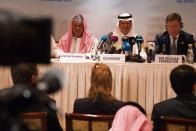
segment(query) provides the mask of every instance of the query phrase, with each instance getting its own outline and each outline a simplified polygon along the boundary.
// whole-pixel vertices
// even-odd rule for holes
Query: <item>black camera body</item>
[[[3,10],[0,10],[0,65],[12,65],[18,63],[24,62],[35,63],[50,63],[50,45],[51,29],[51,25],[52,23],[51,18],[43,17],[30,17],[18,15],[18,14]]]

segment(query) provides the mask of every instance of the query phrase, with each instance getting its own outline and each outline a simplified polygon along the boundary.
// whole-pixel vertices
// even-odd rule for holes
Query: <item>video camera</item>
[[[11,65],[22,62],[37,63],[50,63],[50,47],[51,27],[51,18],[43,17],[30,17],[24,16],[5,10],[0,10],[0,61],[0,65]]]

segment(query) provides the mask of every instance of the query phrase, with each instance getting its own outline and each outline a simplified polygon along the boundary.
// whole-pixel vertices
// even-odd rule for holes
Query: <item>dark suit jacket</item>
[[[177,54],[180,55],[185,55],[187,54],[188,44],[193,44],[193,47],[194,53],[196,52],[195,49],[193,35],[186,32],[182,30],[181,30],[178,38],[177,45]],[[166,30],[166,32],[156,35],[155,42],[155,53],[158,54],[163,53],[164,51],[165,50],[165,52],[165,53],[169,55],[170,53],[170,47],[171,45],[169,33]],[[165,49],[163,47],[164,43],[165,45]]]
[[[160,117],[163,116],[170,116],[184,118],[196,119],[196,96],[193,95],[193,94],[189,94],[187,95],[169,99],[165,101],[163,101],[154,105],[151,118],[154,123],[154,131],[159,131],[160,129]]]
[[[131,105],[136,107],[142,112],[145,114],[146,113],[144,109],[139,104],[135,102],[125,102],[117,100],[112,101],[114,102],[109,103],[105,102],[102,98],[98,97],[96,98],[98,99],[94,100],[87,98],[76,99],[74,103],[74,107],[73,111],[74,113],[89,114],[100,114],[111,115],[115,115],[115,114],[117,111],[118,110],[122,107],[126,105]]]
[[[2,89],[0,92],[0,110],[5,111],[9,116],[13,118],[16,117],[18,120],[17,115],[18,117],[19,113],[26,112],[47,112],[47,117],[48,131],[62,131],[62,129],[58,120],[55,101],[46,94],[39,90],[34,87],[28,86],[23,86],[25,85],[21,86],[14,86],[16,87]],[[24,91],[30,91],[27,94],[27,96],[24,95]],[[28,95],[29,94],[30,92],[30,95]]]

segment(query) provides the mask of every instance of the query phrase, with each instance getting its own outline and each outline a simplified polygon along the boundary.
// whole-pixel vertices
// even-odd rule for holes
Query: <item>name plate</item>
[[[84,53],[63,53],[65,54],[61,55],[59,61],[60,59],[60,62],[74,63],[81,62],[88,62],[90,60],[89,56],[88,56]]]
[[[100,54],[100,60],[101,62],[110,63],[125,63],[125,54]]]
[[[180,55],[155,55],[155,63],[170,63],[181,64],[182,62],[182,56]]]

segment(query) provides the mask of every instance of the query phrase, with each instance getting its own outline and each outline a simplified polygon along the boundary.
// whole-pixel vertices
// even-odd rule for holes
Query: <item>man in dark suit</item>
[[[185,55],[187,54],[188,44],[192,44],[192,46],[195,53],[195,51],[193,35],[186,32],[182,30],[183,25],[180,14],[175,13],[170,13],[166,18],[166,31],[160,34],[157,34],[155,40],[155,46],[156,44],[155,52],[156,54],[179,55]]]
[[[194,67],[187,65],[181,65],[179,66],[174,68],[171,72],[170,76],[170,80],[172,88],[175,92],[177,96],[173,98],[163,101],[154,105],[151,118],[154,123],[154,131],[159,131],[160,129],[160,117],[163,116],[168,116],[184,118],[196,119],[196,71]]]
[[[50,131],[62,131],[62,129],[58,120],[56,106],[56,102],[46,94],[40,90],[37,89],[36,86],[38,79],[38,68],[36,64],[24,63],[20,64],[18,64],[11,67],[11,75],[14,86],[11,88],[6,88],[0,91],[0,110],[1,112],[5,112],[8,116],[11,121],[12,119],[14,125],[17,125],[19,119],[19,115],[20,113],[29,112],[47,112],[47,130]]]

